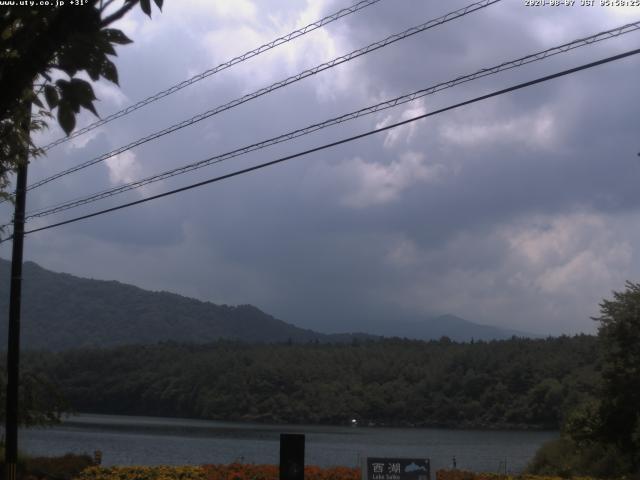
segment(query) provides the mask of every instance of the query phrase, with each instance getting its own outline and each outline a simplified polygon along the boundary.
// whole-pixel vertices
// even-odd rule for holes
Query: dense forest
[[[355,341],[350,344],[289,344],[253,345],[222,341],[206,345],[165,343],[153,346],[135,346],[26,354],[24,363],[31,370],[44,375],[56,384],[72,409],[79,412],[172,416],[239,421],[345,424],[355,417],[361,425],[401,425],[500,428],[558,428],[566,412],[593,393],[598,385],[596,337],[582,335],[574,337],[457,343],[445,338],[428,342],[394,339],[378,341]]]

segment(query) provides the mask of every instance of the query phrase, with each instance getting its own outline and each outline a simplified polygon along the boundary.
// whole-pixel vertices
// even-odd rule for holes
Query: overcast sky
[[[27,236],[24,257],[53,270],[91,278],[115,280],[154,290],[165,290],[218,303],[253,304],[284,321],[326,332],[366,330],[368,322],[401,318],[418,320],[446,312],[480,323],[544,334],[594,332],[599,300],[624,287],[625,280],[640,280],[640,167],[639,57],[633,57],[433,117],[384,133],[222,182],[125,210]],[[27,210],[47,206],[236,148],[483,68],[640,19],[640,8],[574,7],[526,7],[523,0],[505,0],[482,10],[419,34],[265,96],[29,193]],[[102,82],[95,87],[103,116],[352,3],[348,0],[166,0],[162,14],[155,10],[152,21],[137,11],[119,24],[135,43],[117,50],[121,89]],[[54,149],[31,164],[29,177],[32,182],[320,63],[468,4],[463,1],[385,0],[197,84]],[[530,79],[638,47],[640,34],[633,33],[433,95],[421,100],[88,206],[29,223],[31,228],[184,185],[352,135]],[[61,131],[54,126],[39,143],[59,138]],[[0,249],[3,259],[11,256],[7,242]],[[81,126],[93,120],[89,114],[81,116]],[[0,212],[10,218],[6,204]]]

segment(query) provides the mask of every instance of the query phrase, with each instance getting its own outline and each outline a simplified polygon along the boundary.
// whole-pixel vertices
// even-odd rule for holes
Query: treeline
[[[56,353],[42,352],[26,354],[24,363],[33,371],[41,372],[56,385],[73,410],[78,412],[185,417],[237,421],[345,424],[355,418],[360,424],[500,428],[558,428],[566,412],[594,393],[599,376],[596,369],[598,355],[595,337],[583,336],[538,339],[515,339],[504,341],[457,343],[445,339],[428,342],[395,339],[345,344],[285,344],[255,345],[227,342],[199,345],[166,343],[153,346],[132,346],[104,349],[83,349]]]

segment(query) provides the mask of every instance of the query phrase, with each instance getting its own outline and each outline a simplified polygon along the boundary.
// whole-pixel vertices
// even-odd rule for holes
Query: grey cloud
[[[599,299],[639,271],[634,245],[639,235],[631,220],[638,215],[637,177],[639,172],[634,80],[638,75],[637,60],[628,60],[419,122],[410,136],[405,126],[395,143],[386,145],[384,134],[174,197],[36,235],[28,242],[27,257],[59,270],[134,283],[147,288],[166,289],[222,303],[254,303],[284,320],[325,331],[366,329],[369,324],[396,318],[418,318],[435,313],[451,313],[483,322],[543,333],[573,332],[593,329],[589,319]],[[512,2],[504,2],[355,61],[350,65],[323,73],[133,151],[138,175],[147,175],[370,104],[385,97],[407,92],[625,22],[612,16],[603,21],[596,11],[524,9]],[[320,62],[320,50],[304,52],[291,65],[282,54],[217,75],[113,124],[81,148],[60,148],[34,165],[32,178],[46,175],[257,88],[256,66],[267,69],[263,78],[277,80],[295,67]],[[136,44],[121,51],[119,62],[124,94],[133,101],[207,67],[214,60],[201,40],[206,31],[242,24],[178,14],[167,9],[156,31],[139,29]],[[337,55],[466,4],[461,1],[404,5],[385,1],[329,27]],[[426,98],[426,111],[624,49],[633,42],[628,39],[592,47]],[[363,185],[363,163],[390,169],[409,153],[421,154],[424,165],[444,168],[437,182],[417,178],[402,183],[398,194],[368,207],[344,201]],[[370,129],[388,116],[399,119],[404,107],[254,154],[150,187],[147,193],[158,192]],[[110,186],[109,169],[102,164],[31,195],[30,205],[39,206]],[[525,238],[548,254],[538,263],[528,261],[524,247],[511,245],[515,238]],[[564,243],[562,254],[555,254],[536,222],[541,218]],[[282,18],[295,18],[302,7],[281,3],[271,8]],[[553,123],[547,133],[525,132],[547,115]],[[105,98],[99,110],[105,114],[118,108],[111,98]],[[142,196],[135,191],[104,204],[111,205]],[[257,21],[269,22],[260,3]],[[339,1],[325,4],[326,13],[338,8]]]

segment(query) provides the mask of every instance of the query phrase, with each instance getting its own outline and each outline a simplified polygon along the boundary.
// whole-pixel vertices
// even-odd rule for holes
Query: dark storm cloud
[[[253,303],[286,320],[321,330],[365,330],[370,322],[443,313],[540,333],[590,330],[589,317],[600,298],[638,272],[638,220],[637,95],[638,61],[631,59],[435,117],[417,124],[154,203],[32,236],[26,254],[52,268],[98,278],[116,279],[155,289],[166,289],[222,303]],[[35,207],[105,188],[285,132],[351,110],[630,21],[632,17],[585,9],[526,9],[518,2],[503,2],[460,20],[444,25],[224,113],[33,194],[30,203]],[[286,31],[344,6],[341,2],[297,4],[238,2],[234,5],[192,0],[175,10],[170,6],[151,22],[136,15],[123,24],[137,43],[121,51],[118,64],[125,101],[105,86],[100,112],[109,112],[200,71]],[[464,6],[465,2],[382,2],[283,48],[219,74],[100,130],[90,141],[59,148],[33,166],[32,179],[44,176],[390,34]],[[421,103],[389,111],[146,188],[111,200],[112,205],[311,147],[630,48],[637,33],[628,38],[587,48],[428,97]]]

